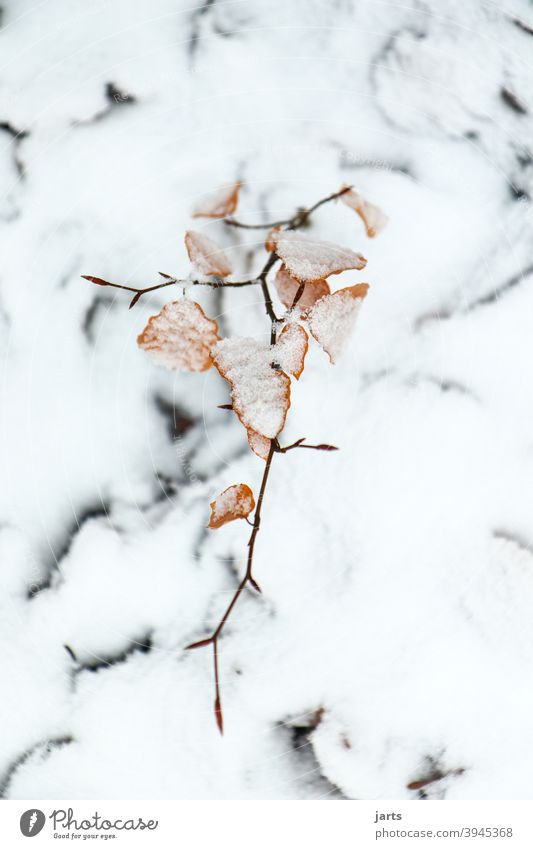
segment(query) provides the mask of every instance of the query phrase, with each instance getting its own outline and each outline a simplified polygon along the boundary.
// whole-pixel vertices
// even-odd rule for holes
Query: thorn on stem
[[[216,721],[220,734],[223,735],[223,714],[220,699],[217,695],[214,706],[215,716]]]
[[[64,647],[66,651],[74,662],[77,662],[77,657],[74,651],[69,645],[65,644],[64,643]]]
[[[260,587],[251,574],[248,578],[249,582],[258,593],[262,594],[262,591]]]
[[[89,275],[81,275],[82,279],[84,279],[97,285],[103,286],[107,286],[111,284],[107,281],[101,278]]]
[[[213,637],[209,637],[196,642],[191,643],[185,647],[185,650],[193,649],[203,647],[209,645],[213,643]]]

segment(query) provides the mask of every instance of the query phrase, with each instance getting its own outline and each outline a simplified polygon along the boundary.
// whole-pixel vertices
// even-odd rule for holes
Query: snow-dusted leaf
[[[137,338],[138,345],[150,354],[155,361],[173,370],[205,371],[212,366],[211,351],[219,340],[217,333],[217,322],[206,317],[200,305],[187,299],[167,303],[157,315],[151,317],[142,333]]]
[[[271,444],[271,440],[263,436],[252,429],[248,427],[247,432],[248,440],[250,447],[254,453],[262,459],[266,461],[270,452]]]
[[[211,239],[204,234],[193,231],[187,231],[185,234],[185,242],[189,258],[195,269],[200,275],[214,275],[225,277],[232,273],[232,269],[228,259],[223,250]]]
[[[242,484],[233,485],[224,490],[214,501],[210,503],[211,510],[211,514],[208,527],[214,529],[220,528],[221,526],[237,519],[245,518],[253,511],[255,504],[253,493],[249,486],[241,483]]]
[[[366,266],[366,260],[362,255],[344,247],[325,241],[310,238],[291,231],[271,231],[270,238],[276,253],[292,276],[301,282],[314,281],[350,269],[360,270]]]
[[[298,380],[303,371],[305,358],[308,348],[308,335],[304,328],[297,324],[292,322],[285,325],[273,350],[274,357],[276,362],[285,373],[293,375]]]
[[[237,207],[240,187],[240,181],[235,183],[221,188],[199,200],[193,209],[192,215],[194,217],[222,218],[233,215]]]
[[[354,210],[361,218],[365,226],[367,236],[371,238],[377,235],[384,228],[388,221],[388,216],[376,205],[368,201],[362,196],[355,189],[351,188],[350,190],[341,195],[341,201]]]
[[[332,363],[336,362],[345,346],[352,330],[363,300],[366,296],[369,286],[365,282],[351,287],[344,288],[322,298],[311,308],[307,315],[310,332],[328,355]]]
[[[221,375],[230,383],[233,408],[244,426],[269,439],[276,437],[283,427],[290,404],[290,378],[282,371],[274,368],[275,355],[272,348],[261,343],[257,339],[244,337],[232,337],[218,342],[213,351],[214,362]]]
[[[290,275],[285,266],[282,266],[277,273],[274,282],[278,296],[285,307],[290,309],[294,303],[294,299],[301,285],[300,281]],[[304,310],[309,309],[318,299],[331,292],[328,283],[323,278],[305,283],[303,291],[297,303],[298,308]]]

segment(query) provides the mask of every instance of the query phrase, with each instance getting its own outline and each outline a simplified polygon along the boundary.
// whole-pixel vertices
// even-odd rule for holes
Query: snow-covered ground
[[[533,285],[533,16],[529,2],[349,0],[106,0],[2,0],[0,36],[0,465],[0,730],[0,787],[5,798],[449,798],[530,798],[533,791]],[[369,259],[365,272],[346,272],[335,284],[371,283],[351,348],[336,366],[315,346],[294,395],[283,439],[336,443],[336,455],[296,450],[274,459],[254,561],[263,596],[242,599],[220,645],[226,732],[221,739],[213,719],[212,659],[209,651],[184,652],[184,646],[212,629],[243,572],[249,528],[243,521],[208,532],[209,500],[230,484],[246,481],[257,493],[264,463],[249,451],[242,425],[216,405],[227,402],[227,387],[214,371],[177,376],[153,364],[135,344],[136,336],[168,297],[165,289],[127,311],[127,297],[79,279],[85,273],[142,286],[155,282],[159,270],[182,276],[189,269],[183,239],[191,207],[206,190],[237,179],[244,181],[239,218],[255,222],[284,217],[351,182],[387,212],[390,222],[379,237],[369,241],[358,218],[341,204],[324,207],[315,216],[312,234],[354,248]],[[268,333],[261,297],[253,288],[200,295],[227,335]],[[259,266],[263,236],[207,221],[194,226],[223,244],[242,275]]]

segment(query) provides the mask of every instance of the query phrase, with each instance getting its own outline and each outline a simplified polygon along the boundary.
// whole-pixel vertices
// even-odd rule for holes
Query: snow
[[[532,798],[531,663],[533,449],[532,216],[532,37],[514,21],[533,22],[524,2],[403,4],[262,0],[195,7],[177,0],[3,1],[1,45],[0,212],[0,466],[0,561],[1,789],[5,798],[416,799],[422,794],[407,787],[436,768],[444,775],[423,791],[435,799]],[[184,279],[190,270],[183,235],[201,198],[242,180],[237,219],[254,224],[282,220],[348,183],[388,215],[387,227],[373,240],[341,201],[321,207],[301,238],[342,244],[366,257],[370,289],[355,329],[335,369],[311,339],[301,380],[293,383],[283,442],[334,443],[339,452],[295,450],[273,456],[253,567],[263,594],[243,594],[219,647],[225,734],[221,739],[213,719],[212,656],[183,649],[217,624],[244,571],[250,528],[242,521],[208,532],[209,502],[235,481],[246,481],[257,495],[264,467],[248,446],[246,431],[233,413],[216,408],[228,401],[228,385],[214,368],[194,374],[158,368],[135,344],[136,336],[169,298],[170,289],[145,297],[128,312],[129,295],[79,280],[82,273],[147,287],[160,270]],[[223,336],[251,337],[267,350],[270,331],[259,286],[224,291],[190,290]],[[207,217],[200,231],[226,251],[240,280],[255,275],[265,259],[264,230],[239,230]],[[339,289],[357,284],[361,274],[349,269],[333,280]],[[510,90],[527,111],[519,112],[502,90]]]
[[[349,269],[355,269],[359,270],[365,267],[366,259],[360,254],[331,242],[310,238],[294,232],[281,230],[271,234],[270,240],[276,252],[291,275],[301,282],[312,282]]]
[[[173,370],[205,371],[212,366],[211,353],[218,340],[216,321],[207,318],[202,309],[196,302],[183,298],[182,300],[170,302],[155,316],[151,317],[146,327],[138,339],[138,345],[150,354],[151,358],[156,362]]]

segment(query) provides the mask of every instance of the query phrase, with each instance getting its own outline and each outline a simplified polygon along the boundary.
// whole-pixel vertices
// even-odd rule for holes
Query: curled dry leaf
[[[388,216],[376,205],[368,201],[355,190],[352,188],[341,195],[341,201],[351,208],[357,213],[364,223],[367,236],[371,238],[379,234],[388,222]]]
[[[274,282],[278,296],[285,307],[289,309],[292,307],[296,295],[301,284],[299,281],[290,275],[284,265],[277,272]],[[304,289],[297,303],[298,308],[302,310],[307,310],[319,299],[325,295],[330,293],[330,289],[326,280],[319,279],[305,283]]]
[[[208,276],[215,275],[222,277],[226,277],[232,273],[232,269],[228,259],[224,252],[217,244],[217,243],[205,235],[194,231],[187,231],[185,234],[185,242],[189,258],[195,269],[199,274]]]
[[[322,298],[312,307],[307,316],[310,332],[328,355],[332,363],[336,363],[345,346],[352,330],[363,300],[366,296],[369,286],[365,282],[351,287],[344,288]]]
[[[237,519],[245,518],[253,511],[255,504],[253,493],[249,486],[241,483],[242,484],[233,485],[224,490],[214,501],[210,503],[211,510],[211,514],[208,527],[214,529],[220,528],[221,526]]]
[[[151,317],[142,333],[137,338],[138,345],[150,354],[155,361],[173,370],[205,371],[212,366],[211,351],[219,340],[217,332],[217,322],[206,317],[200,305],[187,299],[167,303],[157,315]]]
[[[213,351],[213,359],[219,372],[231,385],[231,395],[233,408],[244,426],[269,439],[274,439],[283,428],[290,403],[290,378],[282,371],[272,367],[275,357],[272,348],[263,344],[256,339],[244,337],[231,337],[218,342]]]
[[[203,198],[194,206],[192,213],[192,217],[223,218],[233,215],[237,207],[241,183],[237,182],[231,185],[223,187]]]
[[[305,358],[308,348],[308,335],[304,328],[297,324],[292,322],[285,325],[273,350],[274,358],[283,371],[299,379],[304,369],[304,364]]]
[[[282,261],[289,273],[300,282],[312,282],[349,269],[355,269],[359,270],[365,267],[367,261],[362,255],[344,247],[325,241],[313,239],[301,235],[292,231],[271,231],[269,238],[277,255]]]
[[[270,230],[265,240],[265,249],[270,252],[275,252],[276,248],[275,238],[281,231],[281,226],[277,225]]]
[[[249,444],[252,451],[262,459],[266,461],[269,455],[271,444],[271,440],[263,436],[250,428],[247,428],[247,435]]]

